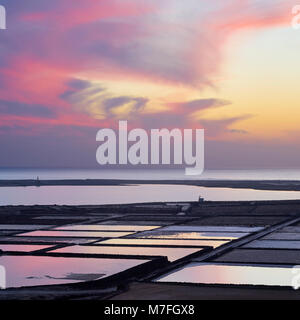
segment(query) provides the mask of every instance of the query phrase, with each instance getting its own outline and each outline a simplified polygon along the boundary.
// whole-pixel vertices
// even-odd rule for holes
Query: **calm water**
[[[70,258],[38,256],[0,256],[0,265],[4,266],[6,270],[6,288],[14,287],[44,285],[65,284],[83,281],[95,280],[115,274],[147,262],[147,260],[119,259]]]
[[[210,246],[214,248],[218,247],[228,242],[229,241],[209,240],[204,240],[170,239],[147,239],[143,238],[143,239],[136,238],[132,239],[124,238],[115,239],[103,240],[94,243],[94,245],[111,245],[111,244],[115,245],[119,245],[148,246],[180,246],[188,246],[193,247],[206,246]]]
[[[168,201],[166,202],[177,201],[196,201],[200,195],[207,200],[226,201],[230,201],[247,200],[251,201],[258,200],[287,200],[300,199],[300,191],[266,191],[247,189],[209,188],[193,186],[161,185],[132,185],[128,186],[54,186],[32,187],[0,187],[0,205],[40,205],[55,204],[60,205],[65,204],[69,205],[118,204]]]
[[[0,188],[0,205],[5,205],[64,204],[71,205],[133,203],[168,201],[196,201],[200,195],[207,200],[223,201],[254,200],[287,200],[300,199],[300,192],[274,191],[266,191],[245,189],[211,188],[192,186],[160,185],[132,185],[128,186],[56,186],[5,188]],[[0,179],[36,179],[38,176],[41,180],[46,179],[139,179],[199,179],[252,180],[256,179],[261,180],[300,180],[300,170],[292,169],[270,170],[206,170],[200,177],[196,176],[185,176],[183,170],[120,170],[86,169],[82,170],[74,169],[8,169],[0,168]]]
[[[167,256],[168,260],[172,262],[197,252],[198,252],[204,249],[200,248],[177,248],[143,247],[109,246],[71,246],[73,247],[68,247],[57,249],[51,252],[58,253],[87,254],[99,254],[118,255],[151,256]]]
[[[207,170],[200,176],[188,176],[184,175],[184,170],[144,170],[140,169],[132,170],[123,170],[117,169],[113,170],[95,169],[24,169],[20,168],[16,169],[10,169],[0,168],[0,180],[27,179],[36,179],[37,175],[41,179],[124,179],[142,179],[140,180],[155,179],[159,180],[166,179],[214,179],[237,180],[300,180],[300,169],[288,169],[268,170],[264,169],[260,170]]]
[[[195,283],[218,284],[231,284],[254,285],[279,286],[292,286],[295,275],[292,271],[292,267],[286,266],[256,265],[248,266],[229,264],[198,263],[190,263],[184,267],[168,274],[157,279],[158,282],[174,282]]]

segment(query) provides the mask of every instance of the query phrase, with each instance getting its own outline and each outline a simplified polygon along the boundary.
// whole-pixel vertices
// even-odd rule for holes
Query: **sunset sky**
[[[300,67],[300,30],[291,28],[292,8],[298,3],[292,0],[96,0],[0,0],[7,10],[7,30],[0,30],[0,167],[97,167],[95,155],[97,145],[95,139],[97,130],[104,127],[116,127],[119,120],[127,120],[131,126],[147,129],[164,128],[204,128],[206,132],[206,168],[300,168],[300,87],[299,83]]]

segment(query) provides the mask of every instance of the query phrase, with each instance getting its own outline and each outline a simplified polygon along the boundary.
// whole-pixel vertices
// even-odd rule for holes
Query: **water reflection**
[[[255,248],[274,249],[300,249],[300,241],[286,240],[257,240],[253,241],[242,247],[245,248]]]
[[[140,238],[146,238],[169,239],[200,239],[198,240],[205,239],[226,240],[234,240],[248,235],[248,233],[244,233],[214,232],[183,232],[177,231],[179,232],[173,231],[156,231],[158,232],[152,231],[154,232],[147,232],[141,233],[137,236]]]
[[[114,246],[72,246],[58,249],[51,252],[58,253],[97,254],[122,255],[132,255],[155,256],[167,256],[168,260],[171,262],[200,251],[203,249],[199,248],[163,248],[157,247],[153,248],[149,247],[132,247],[120,246],[122,247]]]
[[[291,286],[293,277],[295,276],[292,272],[292,267],[277,266],[263,265],[251,266],[227,264],[196,263],[195,263],[190,263],[183,268],[161,277],[156,281],[161,282],[176,282],[212,284],[260,285],[272,286]]]
[[[112,275],[146,262],[146,260],[122,259],[105,259],[83,258],[68,258],[37,256],[0,256],[0,264],[6,268],[6,278],[7,287],[33,286],[72,283],[81,281],[94,280]]]
[[[3,230],[33,230],[44,229],[49,228],[54,226],[52,225],[31,225],[17,224],[19,225],[13,224],[0,224],[0,229]],[[1,188],[0,190],[1,192]]]
[[[68,231],[66,230],[79,231],[129,231],[133,232],[149,230],[155,229],[161,227],[159,226],[153,226],[133,225],[105,225],[97,224],[89,225],[85,224],[87,225],[74,225],[57,227],[52,230],[63,230]]]
[[[173,226],[169,226],[161,228],[160,231],[187,231],[192,232],[190,231],[205,232],[243,232],[247,233],[260,231],[264,228],[262,227],[249,227],[229,226],[202,226],[182,225],[177,225]]]
[[[111,239],[97,242],[94,244],[103,245],[107,244],[116,245],[137,245],[141,246],[145,245],[154,246],[163,246],[161,245],[169,246],[173,245],[174,246],[209,246],[215,248],[224,244],[228,242],[229,241],[209,240],[186,240],[166,239],[168,240],[160,239],[136,239],[138,238],[132,239],[124,238],[122,239]]]
[[[88,231],[39,231],[35,231],[31,232],[28,232],[19,234],[16,236],[37,237],[57,237],[55,238],[64,237],[70,237],[77,238],[75,237],[90,238],[98,238],[111,237],[111,238],[124,236],[132,234],[133,233],[127,232],[104,232],[98,231],[96,232]]]
[[[52,204],[63,205],[71,205],[124,204],[129,203],[185,201],[197,201],[200,195],[207,200],[216,201],[239,201],[246,200],[250,201],[267,200],[287,200],[300,199],[300,191],[273,191],[242,189],[216,188],[209,188],[193,186],[163,185],[138,185],[134,186],[54,186],[32,187],[0,187],[0,205],[48,205]]]
[[[0,250],[4,251],[25,252],[30,252],[44,249],[49,248],[52,246],[38,245],[32,245],[14,244],[0,244]]]

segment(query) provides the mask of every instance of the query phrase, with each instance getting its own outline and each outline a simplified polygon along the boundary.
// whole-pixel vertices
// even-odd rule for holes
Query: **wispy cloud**
[[[14,101],[10,101],[0,100],[0,115],[11,115],[27,117],[48,118],[55,118],[56,114],[54,110],[49,107],[43,106],[44,105],[30,104],[21,103]]]
[[[204,117],[206,111],[229,107],[230,102],[204,93],[204,89],[217,87],[219,76],[226,59],[225,49],[229,39],[242,30],[256,30],[290,24],[290,9],[295,3],[291,0],[213,0],[209,1],[189,0],[184,1],[172,0],[157,1],[149,0],[51,0],[1,0],[8,12],[9,28],[0,34],[0,124],[3,133],[11,128],[21,128],[33,132],[38,137],[45,125],[54,132],[60,125],[67,133],[69,128],[96,128],[100,126],[109,126],[124,116],[138,126],[191,127],[204,126],[212,139],[218,139],[227,134],[245,136],[245,130],[239,129],[241,121],[248,119],[242,106],[227,117],[216,120]]]

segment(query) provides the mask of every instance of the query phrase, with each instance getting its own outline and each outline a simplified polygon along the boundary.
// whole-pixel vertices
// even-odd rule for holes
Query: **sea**
[[[194,186],[156,184],[150,185],[129,184],[120,186],[66,186],[0,187],[0,205],[87,205],[116,204],[152,202],[195,201],[202,197],[206,200],[221,201],[290,200],[300,199],[300,191],[275,191],[244,189],[218,188],[210,188]],[[49,169],[27,168],[0,168],[0,180],[21,180],[28,179],[53,180],[76,179],[91,179],[154,180],[243,180],[300,180],[300,169],[292,169],[222,170],[205,170],[201,176],[186,176],[183,170],[146,170],[138,169],[134,170],[78,169]]]

